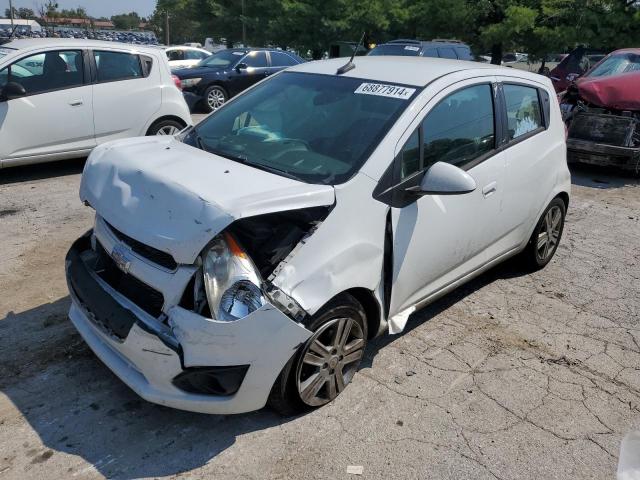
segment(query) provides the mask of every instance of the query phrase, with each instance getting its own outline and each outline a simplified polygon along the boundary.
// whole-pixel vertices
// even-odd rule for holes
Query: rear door
[[[285,68],[299,64],[296,60],[288,54],[281,51],[269,51],[269,57],[270,63],[268,75],[275,73]]]
[[[147,126],[161,106],[161,93],[163,86],[158,65],[153,57],[130,53],[129,51],[108,49],[103,50],[94,50],[91,55],[93,62],[95,83],[93,89],[94,122],[97,144],[114,139],[145,135]]]
[[[472,272],[500,254],[499,240],[502,236],[500,217],[504,174],[504,155],[499,151],[497,142],[498,132],[496,114],[499,110],[491,78],[461,82],[440,92],[426,108],[427,112],[401,139],[396,160],[395,192],[402,196],[391,211],[393,238],[393,269],[390,317],[400,313]],[[467,194],[412,196],[404,193],[407,187],[419,184],[424,172],[437,161],[451,163],[468,172],[477,183],[476,191]]]
[[[502,216],[503,227],[509,234],[507,241],[512,248],[526,240],[541,208],[555,185],[558,157],[564,155],[566,145],[549,128],[550,107],[548,94],[542,85],[527,81],[506,77],[498,77],[505,105],[504,120],[506,127],[504,143],[506,163],[506,178],[504,196],[504,210]]]
[[[0,71],[0,88],[9,81],[21,84],[28,94],[21,98],[0,102],[0,160],[5,164],[15,164],[60,156],[89,150],[95,146],[92,112],[92,88],[89,84],[89,73],[85,65],[86,57],[82,49],[64,49],[44,51],[26,56]]]

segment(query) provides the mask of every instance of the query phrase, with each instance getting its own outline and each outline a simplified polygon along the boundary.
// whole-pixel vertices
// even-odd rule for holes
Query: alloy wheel
[[[547,211],[538,233],[536,248],[536,254],[540,262],[542,262],[548,259],[554,253],[559,241],[562,225],[562,212],[559,206],[554,206]]]
[[[214,110],[222,106],[226,101],[224,92],[218,88],[212,88],[207,95],[207,102],[210,107]]]
[[[299,360],[296,375],[296,382],[299,395],[302,401],[309,406],[320,406],[330,402],[340,393],[351,380],[356,372],[363,354],[366,343],[363,330],[358,322],[350,318],[336,318],[322,325],[307,342]]]
[[[179,133],[180,131],[181,130],[177,127],[173,125],[167,125],[162,127],[157,131],[156,135],[164,136],[165,135],[175,135]]]

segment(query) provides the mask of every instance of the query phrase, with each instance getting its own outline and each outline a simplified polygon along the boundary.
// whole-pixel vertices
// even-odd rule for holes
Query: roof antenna
[[[336,74],[339,75],[346,73],[351,70],[355,68],[355,64],[353,62],[355,56],[357,52],[364,40],[365,34],[367,32],[363,32],[361,38],[353,52],[353,53],[349,61],[344,65],[337,69]]]

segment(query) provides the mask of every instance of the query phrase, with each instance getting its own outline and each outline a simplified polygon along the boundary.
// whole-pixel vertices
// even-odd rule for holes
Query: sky
[[[142,17],[148,17],[153,13],[156,4],[156,0],[56,0],[60,8],[58,9],[84,7],[87,11],[88,15],[95,17],[110,17],[115,14],[124,13],[135,11]],[[39,4],[45,2],[41,0],[13,0],[13,7],[18,8],[23,7],[30,8],[36,11]],[[0,0],[0,16],[3,16],[5,9],[9,7],[9,0]]]

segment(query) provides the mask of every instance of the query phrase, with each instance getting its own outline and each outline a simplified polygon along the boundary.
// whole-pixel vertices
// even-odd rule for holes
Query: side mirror
[[[238,63],[235,68],[238,73],[240,73],[241,70],[246,70],[248,67],[246,63]]]
[[[15,82],[8,82],[2,89],[0,92],[0,101],[6,101],[22,97],[26,95],[26,91],[24,87],[20,84]]]
[[[415,194],[422,195],[430,194],[447,195],[463,194],[473,192],[477,186],[475,181],[468,173],[457,167],[451,164],[443,162],[435,162],[425,173],[421,181],[420,185],[411,187],[407,190]]]

